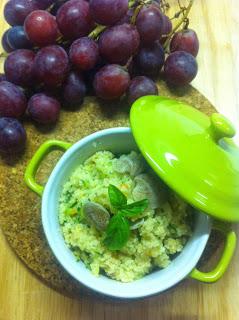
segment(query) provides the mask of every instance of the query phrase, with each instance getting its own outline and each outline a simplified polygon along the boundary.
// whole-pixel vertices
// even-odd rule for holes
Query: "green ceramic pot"
[[[43,195],[42,210],[43,227],[50,246],[59,261],[68,272],[79,281],[96,291],[112,296],[122,298],[138,298],[161,292],[176,284],[188,275],[197,280],[204,282],[214,282],[221,278],[231,261],[236,245],[236,234],[226,222],[239,220],[238,200],[239,184],[238,149],[230,139],[236,132],[229,122],[221,115],[215,114],[210,118],[193,108],[180,102],[161,97],[150,96],[139,99],[132,107],[130,116],[131,128],[114,128],[98,132],[79,141],[72,146],[65,142],[55,140],[44,143],[35,154],[27,167],[25,175],[25,181],[29,188],[41,196]],[[193,234],[183,251],[168,268],[153,273],[138,281],[128,284],[119,283],[106,277],[96,278],[83,266],[77,262],[65,244],[60,231],[57,212],[61,187],[76,166],[97,151],[102,150],[109,150],[115,153],[123,153],[128,152],[138,147],[147,161],[161,179],[196,209],[197,217]],[[196,265],[206,245],[210,233],[211,227],[220,230],[224,235],[226,239],[222,256],[217,265],[211,272],[202,272],[196,269]],[[67,151],[57,164],[50,177],[45,188],[36,182],[35,175],[44,157],[56,147]],[[214,221],[209,216],[220,219],[220,222]]]

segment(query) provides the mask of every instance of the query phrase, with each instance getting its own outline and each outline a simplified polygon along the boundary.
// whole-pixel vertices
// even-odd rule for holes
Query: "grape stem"
[[[186,25],[188,25],[188,18],[187,18],[192,7],[194,0],[190,0],[188,7],[184,9],[185,8],[182,8],[183,14],[182,18],[181,18],[172,30],[167,37],[167,39],[164,44],[164,48],[165,50],[167,49],[172,36],[180,27],[182,24],[186,22]]]
[[[181,10],[183,7],[181,3],[181,0],[178,0],[178,4]]]
[[[137,17],[139,13],[143,6],[148,4],[152,3],[152,0],[144,0],[140,1],[138,6],[135,8],[134,13],[131,19],[131,24],[135,25]]]
[[[8,53],[4,52],[1,52],[0,54],[0,58],[7,58],[8,57]]]
[[[170,7],[169,3],[164,0],[161,0],[160,5],[161,8],[163,13],[165,14],[166,12]]]
[[[136,3],[138,1],[136,0],[130,0],[129,3],[129,8],[133,7]]]
[[[134,13],[131,19],[131,24],[135,25],[137,17],[140,11],[144,5],[142,2],[140,5],[138,5],[134,11]]]
[[[106,28],[106,26],[98,25],[97,26],[97,27],[87,36],[93,39],[97,39],[99,37],[100,33],[102,33]]]

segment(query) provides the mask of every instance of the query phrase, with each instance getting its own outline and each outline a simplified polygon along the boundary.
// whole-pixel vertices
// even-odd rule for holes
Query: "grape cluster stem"
[[[9,53],[3,52],[0,53],[0,58],[5,58],[3,59],[7,58],[8,54]]]
[[[168,47],[170,42],[171,38],[174,34],[181,26],[183,24],[185,24],[185,26],[183,27],[187,28],[189,23],[188,16],[194,2],[194,0],[190,0],[188,5],[185,9],[185,7],[181,7],[181,3],[180,6],[180,12],[184,13],[182,17],[174,27],[167,37],[167,39],[164,44],[164,48],[166,51]]]
[[[97,39],[102,32],[106,29],[106,26],[101,25],[97,25],[96,28],[87,36],[93,39]]]

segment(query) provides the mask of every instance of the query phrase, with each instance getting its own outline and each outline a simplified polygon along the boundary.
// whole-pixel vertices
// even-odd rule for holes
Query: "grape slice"
[[[108,224],[110,219],[110,215],[108,211],[101,205],[97,203],[92,202],[88,202],[84,204],[82,208],[84,217],[89,224],[90,225],[101,231],[105,230]]]
[[[133,198],[135,201],[139,201],[144,199],[148,199],[149,201],[149,206],[151,209],[155,209],[159,207],[166,201],[166,195],[165,191],[160,183],[150,175],[148,174],[141,174],[137,176],[136,176],[134,182],[135,180],[136,185],[132,192]]]
[[[117,159],[115,159],[115,161],[113,165],[113,169],[117,172],[122,173],[128,173],[133,177],[143,172],[144,166],[145,164],[141,155],[138,154],[134,151],[133,151],[128,155],[122,155]]]

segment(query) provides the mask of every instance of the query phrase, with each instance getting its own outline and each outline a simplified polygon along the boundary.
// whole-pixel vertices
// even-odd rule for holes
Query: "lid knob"
[[[232,138],[236,133],[236,131],[233,125],[226,117],[219,113],[213,113],[210,119],[211,121],[211,125],[212,133],[216,142],[223,138]]]

